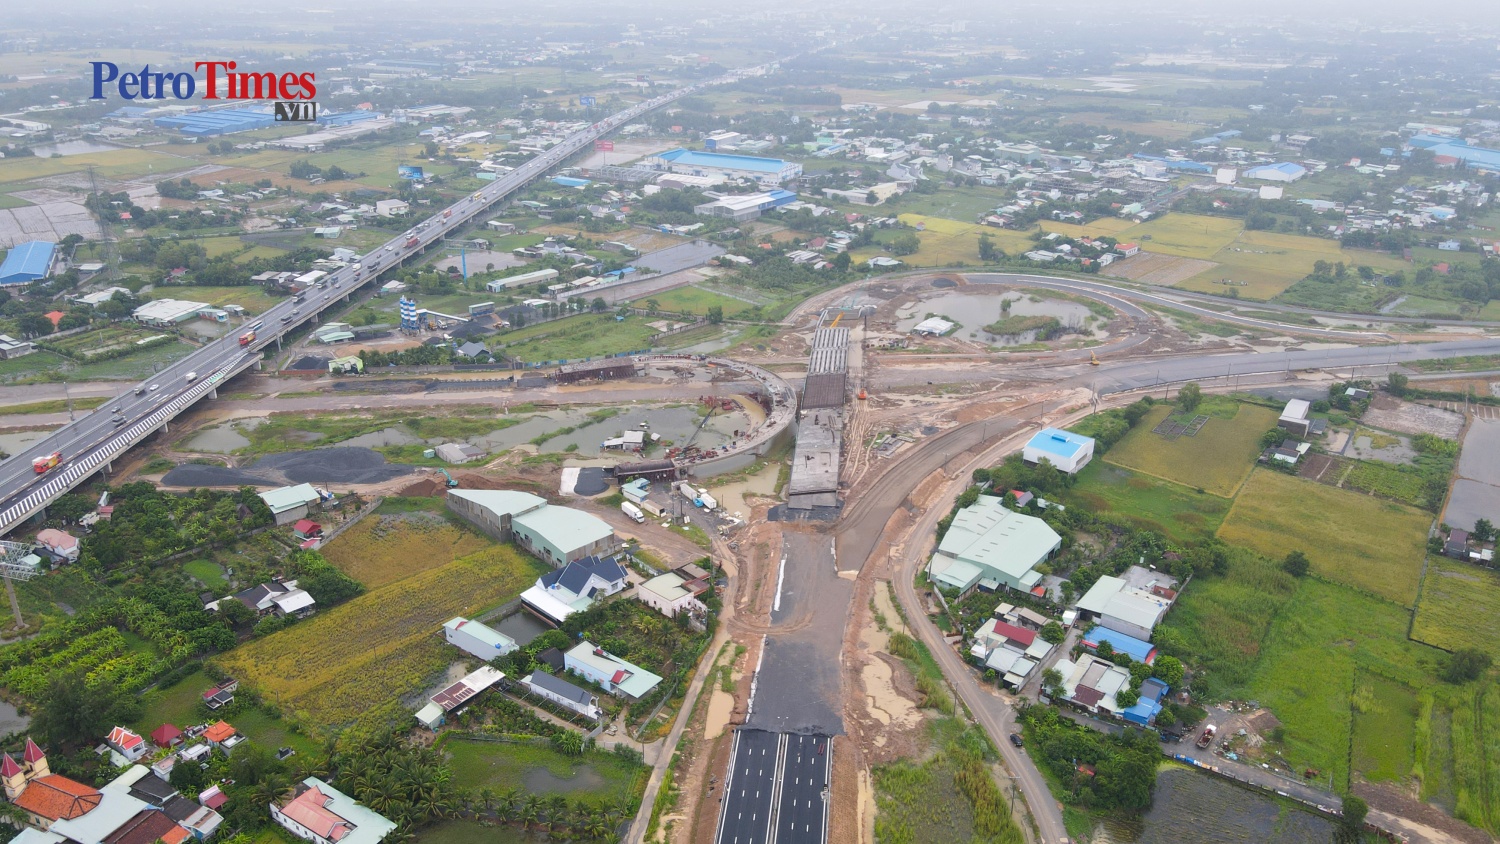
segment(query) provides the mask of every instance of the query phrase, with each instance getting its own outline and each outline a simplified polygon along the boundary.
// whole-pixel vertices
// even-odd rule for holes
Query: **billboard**
[[[596,140],[594,143],[594,148],[596,151],[607,152],[614,151],[614,142],[610,140]]]
[[[596,103],[596,98],[592,96],[579,96],[579,104],[584,107],[593,107]]]
[[[420,181],[424,179],[424,172],[422,167],[409,165],[398,165],[398,178],[415,181]]]

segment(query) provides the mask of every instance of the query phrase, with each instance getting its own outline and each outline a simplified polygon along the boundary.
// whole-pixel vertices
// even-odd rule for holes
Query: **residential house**
[[[14,359],[31,353],[35,351],[35,344],[29,341],[19,340],[9,335],[0,334],[0,360]]]
[[[52,555],[68,562],[76,562],[80,554],[80,540],[65,531],[49,528],[38,532],[36,541]]]
[[[970,650],[971,656],[984,667],[996,671],[1008,687],[1019,689],[1032,674],[1034,670],[1050,653],[1053,647],[1050,643],[1039,637],[1035,631],[1019,627],[999,619],[987,621],[975,632]]]
[[[698,598],[707,588],[706,582],[695,592],[681,575],[675,572],[667,572],[644,582],[637,589],[636,598],[669,618],[673,618],[683,611],[695,616],[706,616],[707,608]]]
[[[1155,576],[1143,584],[1140,573],[1147,571],[1133,565],[1124,577],[1102,576],[1076,604],[1082,619],[1093,619],[1106,628],[1143,640],[1149,640],[1152,632],[1174,602],[1177,594],[1173,589],[1175,581],[1156,572],[1146,572]]]
[[[484,665],[432,696],[430,702],[440,708],[444,714],[451,713],[460,710],[471,700],[503,679],[504,673],[488,665]]]
[[[307,517],[311,506],[318,503],[322,497],[311,484],[304,483],[297,485],[279,488],[258,494],[274,514],[276,525],[281,526],[292,524]]]
[[[1121,710],[1115,698],[1118,692],[1128,687],[1131,680],[1129,671],[1089,654],[1083,654],[1076,663],[1067,659],[1061,659],[1054,666],[1064,678],[1061,699],[1087,712],[1105,715],[1116,715]]]
[[[261,615],[274,612],[279,615],[296,615],[300,617],[310,614],[315,603],[311,595],[297,586],[297,580],[282,582],[272,581],[240,592],[220,600],[236,600]],[[215,602],[211,609],[216,609],[219,602]]]
[[[1101,644],[1108,643],[1114,653],[1128,656],[1132,661],[1153,665],[1157,655],[1157,648],[1147,641],[1101,625],[1096,625],[1083,636],[1082,645],[1097,652]]]
[[[596,683],[608,692],[634,700],[643,697],[662,681],[661,677],[612,654],[586,640],[564,653],[566,669]]]
[[[1309,435],[1310,425],[1309,414],[1312,406],[1309,401],[1301,399],[1293,399],[1288,401],[1278,420],[1277,426],[1299,437],[1305,437]]]
[[[106,741],[109,747],[131,762],[137,761],[148,752],[149,746],[141,736],[124,727],[116,726],[111,731]]]
[[[552,674],[537,670],[521,680],[522,685],[531,693],[584,716],[597,720],[602,716],[597,697],[588,691]]]
[[[516,650],[518,645],[514,639],[479,622],[459,617],[455,617],[444,624],[444,637],[447,642],[487,662]]]
[[[1004,588],[1030,592],[1039,587],[1042,575],[1034,569],[1060,547],[1061,537],[1042,520],[1004,508],[1000,497],[981,495],[976,503],[959,511],[929,564],[929,574],[940,587],[956,589],[963,594],[976,586],[990,591]]]
[[[447,506],[493,537],[502,541],[513,541],[553,566],[560,566],[589,556],[607,554],[619,546],[619,540],[606,522],[591,514],[567,507],[551,505],[541,498],[525,492],[502,490],[468,490],[454,489],[447,496]]]
[[[1469,548],[1470,540],[1469,532],[1459,528],[1452,528],[1449,533],[1444,546],[1443,553],[1450,558],[1469,561],[1470,552]]]
[[[438,457],[448,463],[459,464],[468,462],[485,457],[488,453],[481,448],[468,443],[445,443],[436,447],[435,452]]]
[[[409,212],[410,208],[409,204],[404,201],[396,199],[389,199],[387,200],[378,200],[375,204],[375,212],[377,216],[384,217],[391,217],[403,215]]]
[[[233,726],[221,720],[205,729],[203,737],[211,747],[221,750],[227,757],[234,747],[245,741],[245,737],[239,733]]]
[[[396,828],[395,823],[365,807],[318,778],[308,777],[295,787],[289,796],[270,805],[271,817],[297,837],[320,844],[373,844],[382,840]]]
[[[238,681],[230,681],[212,687],[204,691],[201,695],[204,705],[211,710],[216,710],[232,703],[235,698],[234,694],[237,689]]]
[[[1089,437],[1054,428],[1045,428],[1033,436],[1023,447],[1023,460],[1030,465],[1037,465],[1044,459],[1065,473],[1075,474],[1088,464],[1094,453],[1094,440]]]
[[[153,743],[161,748],[170,749],[182,743],[182,730],[169,723],[165,723],[151,732],[150,736]]]
[[[625,588],[627,576],[625,568],[613,557],[587,556],[540,576],[533,586],[522,593],[521,599],[528,607],[559,624],[572,613],[586,609],[597,599],[618,593]]]
[[[1139,697],[1137,703],[1119,712],[1124,720],[1143,726],[1148,726],[1152,724],[1165,703],[1169,688],[1162,680],[1152,677],[1142,682],[1139,689]]]
[[[323,536],[324,530],[320,524],[309,519],[302,519],[293,524],[293,533],[299,538],[304,539],[319,538]]]

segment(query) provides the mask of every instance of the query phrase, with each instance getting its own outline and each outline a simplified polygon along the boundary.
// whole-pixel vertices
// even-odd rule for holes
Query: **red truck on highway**
[[[241,347],[247,346],[256,340],[256,330],[249,330],[244,333],[238,338],[238,342]]]
[[[411,236],[405,243],[405,248],[411,248],[417,246],[420,241],[418,236]]]
[[[43,474],[59,465],[62,457],[61,452],[54,452],[51,454],[33,459],[33,467],[36,474]]]

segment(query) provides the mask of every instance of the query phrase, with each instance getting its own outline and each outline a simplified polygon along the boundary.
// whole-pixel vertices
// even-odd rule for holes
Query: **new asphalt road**
[[[826,835],[832,743],[827,735],[794,735],[743,727],[735,733],[730,770],[726,781],[716,840],[718,844],[822,844]]]

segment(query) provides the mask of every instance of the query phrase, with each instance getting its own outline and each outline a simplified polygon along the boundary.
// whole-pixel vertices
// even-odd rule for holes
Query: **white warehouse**
[[[444,635],[447,642],[486,662],[509,653],[517,649],[518,645],[514,639],[479,622],[459,617],[455,617],[444,624]]]

